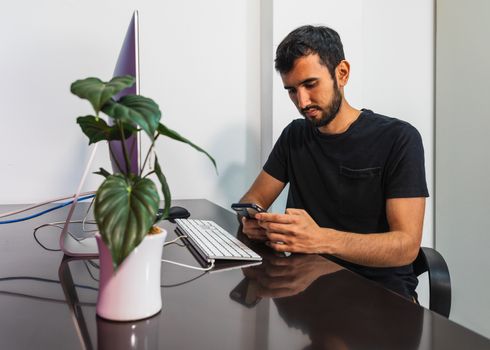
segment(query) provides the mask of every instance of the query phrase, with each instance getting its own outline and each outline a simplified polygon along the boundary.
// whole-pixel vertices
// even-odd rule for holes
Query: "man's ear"
[[[344,60],[342,60],[337,66],[335,70],[338,86],[340,88],[344,87],[347,83],[349,78],[350,69],[350,65],[348,61]]]

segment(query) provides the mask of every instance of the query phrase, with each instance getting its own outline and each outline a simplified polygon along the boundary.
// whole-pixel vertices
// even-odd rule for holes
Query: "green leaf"
[[[165,220],[163,219],[167,219],[169,215],[169,211],[171,203],[171,193],[165,176],[162,171],[158,161],[158,159],[155,155],[155,159],[154,170],[160,182],[162,187],[162,191],[164,198],[164,208],[163,213],[160,219]]]
[[[93,116],[83,116],[77,118],[77,122],[80,126],[83,132],[89,139],[89,144],[95,143],[104,140],[121,140],[121,134],[117,126],[109,126],[103,119]],[[123,124],[123,130],[125,139],[132,135],[136,130],[134,126],[127,124]]]
[[[135,81],[134,77],[127,75],[128,76],[115,77],[108,82],[104,82],[97,78],[92,77],[75,81],[71,86],[71,92],[81,98],[89,101],[92,105],[97,114],[101,110],[105,103],[111,99],[115,95],[126,88],[131,87]]]
[[[164,125],[160,123],[158,126],[158,133],[178,141],[185,143],[189,145],[200,152],[204,153],[211,161],[213,164],[217,172],[217,167],[216,162],[211,155],[201,148],[179,134],[177,132],[170,129]]]
[[[96,195],[94,206],[94,215],[101,235],[111,253],[115,270],[142,240],[149,231],[157,214],[160,200],[156,186],[151,180],[136,177],[127,178],[121,174],[109,175],[99,188]]]
[[[122,122],[138,126],[147,133],[151,140],[153,140],[155,132],[158,126],[161,115],[158,105],[152,99],[137,95],[128,95],[123,97],[117,102],[112,100],[108,101],[102,110],[105,113],[111,117]]]
[[[99,167],[99,171],[93,173],[99,175],[100,175],[106,178],[110,176],[111,175],[108,171],[101,167],[100,169]]]

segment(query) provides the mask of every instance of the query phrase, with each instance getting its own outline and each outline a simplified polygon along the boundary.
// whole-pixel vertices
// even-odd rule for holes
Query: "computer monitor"
[[[136,82],[133,86],[122,91],[114,97],[116,100],[128,94],[139,94],[140,79],[139,76],[139,18],[138,13],[136,10],[133,15],[125,36],[122,47],[119,54],[113,76],[131,75],[135,77]],[[69,233],[68,230],[77,202],[80,193],[86,178],[91,169],[91,164],[97,149],[96,143],[93,148],[80,182],[73,202],[70,208],[59,240],[61,249],[66,255],[78,257],[83,256],[98,256],[98,250],[96,241],[92,234],[87,235],[85,232],[78,232]],[[136,174],[140,174],[140,140],[136,136],[132,136],[124,141],[130,153],[131,165],[130,171]],[[111,152],[117,160],[119,164],[125,164],[122,146],[122,141],[110,141]],[[114,172],[121,172],[114,159],[111,153],[111,159],[112,167]]]
[[[128,94],[139,94],[140,79],[139,78],[139,34],[138,36],[139,21],[138,12],[135,10],[122,45],[113,75],[116,76],[130,75],[135,77],[135,84],[131,87],[125,89],[117,94],[114,98],[117,100]],[[140,174],[140,159],[139,155],[140,145],[140,138],[134,135],[124,141],[127,150],[129,150],[131,166],[130,171],[135,174]],[[119,169],[117,164],[125,164],[125,160],[121,141],[109,141],[112,151],[111,158],[112,167],[114,172],[126,172],[122,169]],[[112,124],[111,119],[108,124]],[[116,159],[112,158],[113,155]]]

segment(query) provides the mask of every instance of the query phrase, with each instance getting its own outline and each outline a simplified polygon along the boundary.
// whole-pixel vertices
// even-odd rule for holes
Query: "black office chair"
[[[446,263],[441,254],[434,249],[422,246],[417,257],[413,264],[414,273],[418,276],[427,271],[429,279],[430,301],[429,309],[438,313],[446,317],[449,317],[451,305],[451,287],[449,271]]]

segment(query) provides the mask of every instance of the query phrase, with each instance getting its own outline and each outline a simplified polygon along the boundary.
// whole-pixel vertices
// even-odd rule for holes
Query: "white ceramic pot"
[[[99,252],[100,269],[99,288],[96,310],[97,315],[103,318],[116,321],[129,321],[147,318],[154,315],[162,309],[161,290],[161,262],[163,246],[167,233],[164,229],[158,234],[146,235],[143,240],[122,263],[114,274],[111,254],[100,235],[96,236]]]

